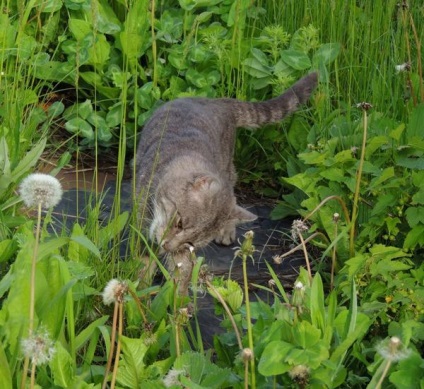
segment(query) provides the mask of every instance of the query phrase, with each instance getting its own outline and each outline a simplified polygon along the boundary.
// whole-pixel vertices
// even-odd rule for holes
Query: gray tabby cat
[[[263,102],[244,102],[234,99],[181,98],[167,103],[157,109],[142,131],[136,158],[136,183],[138,210],[138,215],[144,226],[149,232],[150,239],[157,242],[162,251],[173,253],[183,252],[192,246],[196,249],[206,246],[213,240],[220,244],[229,245],[235,240],[235,228],[237,224],[255,220],[257,216],[237,205],[234,193],[236,174],[233,162],[233,153],[237,127],[255,128],[265,124],[278,122],[294,111],[309,98],[317,83],[317,73],[312,73],[299,81],[279,97]]]

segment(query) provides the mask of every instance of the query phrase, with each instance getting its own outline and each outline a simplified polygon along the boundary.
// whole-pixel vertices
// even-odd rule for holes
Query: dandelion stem
[[[34,363],[32,363],[31,371],[30,388],[33,389],[35,386],[35,378],[36,364]]]
[[[337,253],[336,248],[336,244],[334,244],[332,251],[331,273],[330,276],[330,290],[333,290],[334,286],[334,278],[336,263],[336,255]],[[334,231],[335,240],[336,242],[338,231],[338,224],[336,220],[335,225],[335,233]]]
[[[375,389],[380,389],[383,382],[390,368],[391,364],[391,360],[387,360],[386,365],[378,382],[376,385]]]
[[[346,221],[348,225],[350,224],[350,220],[349,213],[345,204],[345,203],[341,197],[336,195],[333,195],[326,198],[320,202],[320,204],[304,218],[304,221],[308,220],[313,214],[317,211],[327,202],[334,199],[334,200],[338,201],[342,208]]]
[[[38,204],[37,216],[37,220],[35,240],[33,253],[31,266],[30,291],[29,323],[29,336],[33,335],[34,329],[35,303],[35,283],[36,267],[40,235],[41,225],[42,204],[40,201]],[[25,356],[24,365],[21,384],[22,389],[26,387],[27,372],[29,365],[29,356]],[[35,364],[33,364],[31,372],[31,387],[33,387],[33,380],[35,380]]]
[[[138,297],[135,292],[130,289],[128,291],[133,298],[140,313],[142,317],[143,323],[146,324],[148,322],[141,303]]]
[[[107,384],[108,379],[108,375],[111,367],[113,356],[115,346],[116,332],[116,327],[118,315],[118,309],[119,305],[118,302],[115,302],[114,307],[113,320],[112,325],[111,342],[110,351],[105,372],[104,381],[103,379],[102,389],[105,389]]]
[[[115,388],[117,373],[118,368],[119,364],[120,351],[121,347],[121,339],[123,331],[123,302],[119,300],[118,307],[118,315],[119,319],[118,330],[118,336],[116,352],[114,364],[113,375],[112,373],[111,386],[110,384],[111,389]]]
[[[39,241],[41,226],[41,202],[38,205],[38,213],[36,231],[35,243],[32,260],[31,273],[31,278],[30,301],[29,325],[29,334],[32,335],[34,328],[35,303],[35,281],[36,267],[38,252]]]
[[[301,243],[301,247],[302,246],[305,258],[305,260],[309,277],[309,280],[312,281],[312,274],[311,270],[310,263],[307,250],[305,241],[300,231],[298,233]]]
[[[205,280],[207,287],[211,289],[213,293],[217,298],[223,307],[226,312],[235,332],[235,333],[239,347],[240,350],[244,349],[243,348],[241,337],[233,316],[228,306],[216,288],[207,280]]]
[[[327,237],[321,232],[314,232],[314,233],[305,239],[303,240],[305,244],[314,239],[315,237],[320,236],[329,243],[330,243]],[[280,260],[290,255],[298,250],[303,247],[302,243],[301,243],[289,251],[284,253],[284,254],[279,255],[278,258]]]
[[[254,348],[253,339],[253,335],[251,319],[249,292],[248,286],[247,267],[246,263],[247,261],[247,255],[244,253],[242,253],[243,275],[244,284],[245,300],[246,313],[247,329],[249,347],[253,353]],[[250,360],[251,372],[251,387],[256,389],[255,365],[255,357],[253,354]]]

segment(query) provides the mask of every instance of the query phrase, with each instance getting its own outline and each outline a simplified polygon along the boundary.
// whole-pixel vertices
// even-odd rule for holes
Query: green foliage
[[[58,237],[49,231],[50,213],[44,219],[35,272],[35,329],[49,332],[55,352],[47,363],[36,367],[36,386],[100,388],[105,377],[110,383],[115,372],[118,387],[224,387],[244,388],[247,365],[248,383],[256,376],[257,387],[375,387],[379,381],[397,388],[418,388],[424,385],[422,349],[424,340],[424,267],[422,260],[424,221],[422,124],[424,120],[421,77],[418,66],[424,40],[420,4],[411,1],[408,8],[398,6],[399,1],[320,2],[305,0],[254,2],[249,0],[109,1],[50,0],[46,2],[3,2],[0,18],[0,321],[0,382],[6,387],[19,387],[24,367],[21,340],[28,334],[34,223],[19,212],[18,184],[36,165],[46,147],[55,148],[52,131],[62,126],[78,146],[91,148],[97,155],[101,147],[119,146],[117,198],[111,219],[100,224],[101,199],[93,198],[84,224],[74,223],[71,232]],[[273,302],[243,302],[247,294],[234,280],[214,280],[206,289],[217,301],[215,314],[221,316],[224,333],[214,338],[216,355],[204,350],[199,328],[190,325],[191,299],[196,307],[196,298],[177,296],[174,281],[147,288],[139,286],[138,242],[131,241],[131,258],[122,263],[117,255],[125,226],[131,221],[129,214],[119,212],[119,189],[126,151],[134,146],[137,132],[159,103],[181,96],[229,96],[258,101],[280,93],[310,69],[318,69],[321,83],[309,110],[305,109],[281,125],[253,131],[242,129],[235,148],[241,181],[257,185],[274,182],[294,190],[274,212],[276,218],[300,212],[311,224],[312,243],[323,250],[319,271],[312,277],[302,269],[293,290],[285,290],[269,266],[275,289],[266,289]],[[130,290],[123,299],[123,332],[113,340],[114,310],[101,304],[101,292],[108,281],[118,274]],[[360,148],[364,125],[354,105],[365,99],[377,108],[370,113],[365,151]],[[117,369],[106,372],[107,361],[118,341],[120,346]],[[399,355],[387,348],[387,337],[397,337],[402,343]],[[325,260],[334,255],[335,274],[329,283]],[[411,61],[411,72],[397,72],[395,66]],[[348,218],[354,207],[358,193],[358,217],[351,223]],[[250,345],[253,332],[253,364],[245,363]],[[70,153],[63,154],[54,173],[69,161]],[[276,186],[259,190],[275,196],[281,188]],[[357,192],[358,167],[363,167]],[[202,277],[198,261],[195,279]],[[354,230],[353,251],[348,239]]]
[[[371,135],[367,141],[364,165],[364,173],[360,185],[359,223],[362,227],[356,238],[357,247],[369,247],[374,243],[382,243],[393,244],[406,250],[413,250],[423,246],[422,235],[424,221],[421,216],[422,206],[419,194],[424,190],[422,176],[423,153],[422,140],[414,135],[415,129],[414,120],[406,125],[390,120],[378,113],[372,113],[369,118],[369,131]],[[359,120],[350,124],[342,133],[337,125],[341,118],[337,118],[332,126],[334,130],[333,138],[327,142],[317,141],[308,152],[299,154],[299,158],[304,164],[304,172],[282,180],[308,195],[302,202],[302,206],[307,209],[303,213],[311,212],[322,201],[330,196],[339,196],[349,209],[352,203],[359,160],[359,134],[363,127]],[[317,227],[323,229],[331,240],[334,229],[333,213],[343,213],[340,205],[333,201],[326,204],[317,215],[311,216]],[[299,205],[293,203],[294,195],[283,197],[287,200],[274,210],[274,217],[284,216]],[[413,110],[412,118],[424,112],[424,106],[420,105]],[[347,252],[347,248],[339,247],[340,253]],[[382,135],[383,128],[387,134]]]

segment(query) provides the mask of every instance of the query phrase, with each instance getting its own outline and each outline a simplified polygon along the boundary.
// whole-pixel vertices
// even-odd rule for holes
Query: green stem
[[[360,192],[360,188],[363,168],[365,157],[367,134],[368,118],[366,109],[363,109],[363,137],[362,141],[361,154],[359,162],[358,170],[356,176],[356,182],[354,196],[352,212],[350,235],[350,240],[349,251],[350,257],[353,257],[355,252],[354,247],[355,231],[356,221],[358,213],[358,207]]]
[[[244,287],[245,296],[246,314],[247,327],[249,348],[250,348],[252,353],[253,353],[252,357],[250,361],[251,371],[251,388],[256,388],[255,365],[255,356],[253,350],[254,350],[253,337],[251,318],[250,303],[248,286],[247,267],[246,263],[247,261],[247,254],[242,254],[243,271]]]
[[[32,259],[31,265],[30,288],[30,296],[29,319],[29,336],[32,336],[34,329],[35,303],[35,283],[36,267],[40,235],[41,225],[41,214],[42,210],[41,203],[39,203],[37,213],[37,221],[35,241]],[[27,372],[29,365],[29,356],[25,357],[23,370],[21,384],[21,389],[26,387]],[[31,373],[31,383],[36,378],[32,375],[36,373],[33,372],[34,366]]]

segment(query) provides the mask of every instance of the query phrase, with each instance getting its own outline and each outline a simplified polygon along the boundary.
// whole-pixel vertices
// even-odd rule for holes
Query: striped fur
[[[166,103],[158,109],[144,127],[138,147],[136,162],[136,171],[138,214],[144,229],[150,231],[150,238],[157,241],[163,250],[169,252],[178,252],[190,246],[197,248],[203,247],[213,240],[228,245],[235,240],[235,226],[240,223],[255,220],[256,216],[237,205],[233,190],[236,180],[236,174],[233,163],[233,153],[237,127],[248,127],[255,128],[265,124],[278,122],[294,111],[309,98],[317,83],[317,73],[312,73],[299,81],[279,97],[263,102],[246,102],[230,99],[183,98]]]

